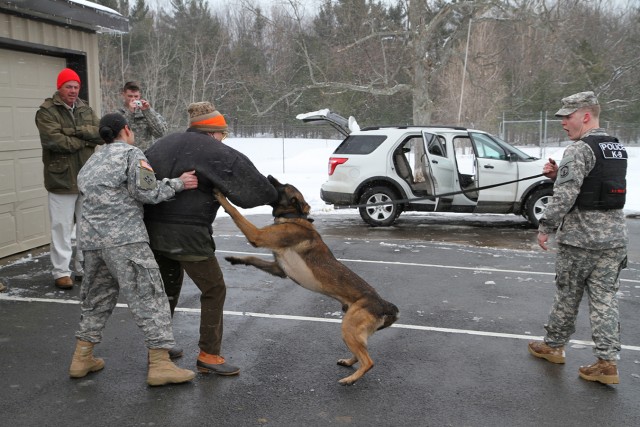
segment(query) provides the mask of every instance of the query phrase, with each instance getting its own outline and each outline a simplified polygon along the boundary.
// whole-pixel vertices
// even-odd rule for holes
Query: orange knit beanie
[[[222,132],[227,131],[228,127],[223,115],[218,112],[210,102],[197,102],[189,105],[188,110],[190,121],[190,127],[207,132]]]

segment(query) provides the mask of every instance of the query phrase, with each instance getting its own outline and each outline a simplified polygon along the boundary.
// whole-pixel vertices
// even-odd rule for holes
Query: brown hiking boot
[[[602,359],[598,359],[594,364],[587,366],[581,366],[579,369],[579,376],[588,381],[596,381],[605,384],[619,384],[619,377],[616,362]]]
[[[152,386],[159,386],[172,383],[183,383],[192,380],[195,376],[195,372],[177,367],[170,359],[168,349],[149,349],[149,362],[147,383]]]
[[[535,341],[531,341],[528,345],[528,349],[531,354],[535,357],[545,359],[552,363],[561,364],[565,364],[565,355],[564,346],[559,347],[555,348],[548,346],[545,342]]]
[[[90,342],[78,340],[69,370],[70,377],[75,378],[80,378],[85,376],[90,372],[94,372],[103,369],[105,365],[103,359],[94,357],[92,351],[95,344]]]
[[[65,276],[59,278],[54,281],[55,286],[61,289],[69,289],[73,288],[73,281],[72,281],[70,276]]]

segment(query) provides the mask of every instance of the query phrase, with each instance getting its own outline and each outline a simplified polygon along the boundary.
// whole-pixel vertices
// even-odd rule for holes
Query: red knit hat
[[[61,89],[59,88],[64,84],[69,81],[77,81],[80,85],[81,81],[79,76],[76,72],[69,68],[65,68],[58,74],[57,81],[57,89]]]

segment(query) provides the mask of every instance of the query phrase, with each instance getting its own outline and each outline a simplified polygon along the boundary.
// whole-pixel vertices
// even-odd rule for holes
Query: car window
[[[475,154],[471,140],[467,137],[454,137],[453,143],[458,170],[460,174],[475,175]]]
[[[483,158],[490,158],[494,159],[507,160],[508,157],[505,151],[497,142],[492,139],[487,135],[476,133],[472,134],[472,140],[475,146],[478,157]]]
[[[437,156],[446,157],[446,146],[444,136],[427,133],[424,133],[425,141],[426,146],[429,153]]]
[[[338,146],[334,153],[335,154],[370,154],[388,138],[384,135],[350,135]]]

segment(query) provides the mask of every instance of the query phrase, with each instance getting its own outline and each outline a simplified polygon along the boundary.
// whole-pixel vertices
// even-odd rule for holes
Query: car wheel
[[[547,205],[551,200],[553,193],[553,189],[550,187],[546,187],[537,190],[528,198],[525,207],[526,217],[533,227],[538,227],[540,218],[542,217]]]
[[[393,224],[401,211],[399,205],[395,204],[382,205],[367,207],[360,207],[359,210],[360,215],[365,222],[373,226],[389,226]],[[387,187],[373,187],[364,192],[359,201],[360,204],[374,204],[381,203],[398,199],[397,193]]]

